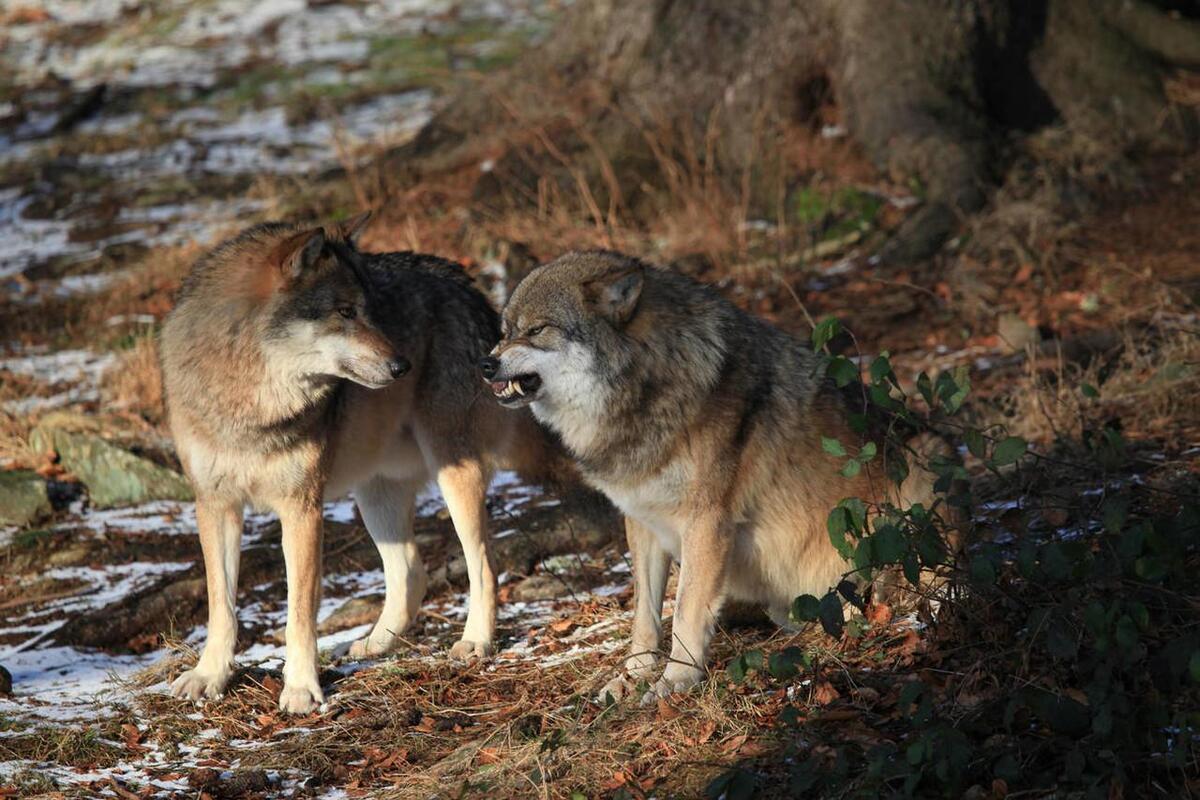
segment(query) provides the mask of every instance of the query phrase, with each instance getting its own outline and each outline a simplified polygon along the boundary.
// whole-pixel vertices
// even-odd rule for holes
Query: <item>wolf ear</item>
[[[623,324],[631,318],[636,308],[644,282],[643,270],[641,266],[635,267],[606,275],[586,283],[584,287],[586,297],[596,309],[619,325]]]
[[[357,248],[359,238],[372,217],[372,211],[368,210],[342,221],[337,224],[337,231],[341,238],[348,243]]]
[[[277,251],[279,268],[287,280],[294,280],[317,263],[325,244],[325,234],[321,228],[314,228],[294,235],[283,241]]]

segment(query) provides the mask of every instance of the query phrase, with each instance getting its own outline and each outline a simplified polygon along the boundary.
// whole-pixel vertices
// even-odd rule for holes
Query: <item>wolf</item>
[[[197,521],[206,570],[209,611],[208,638],[195,667],[179,676],[170,688],[174,695],[195,700],[220,696],[232,672],[237,631],[235,600],[244,505],[270,509],[279,514],[287,579],[286,657],[280,710],[307,714],[325,700],[318,678],[315,623],[321,584],[322,501],[351,492],[383,562],[386,590],[384,606],[370,634],[352,645],[351,657],[371,657],[387,652],[417,613],[426,588],[426,573],[413,537],[414,497],[432,477],[442,492],[465,555],[470,586],[468,613],[462,638],[449,649],[451,658],[474,659],[491,653],[496,613],[496,580],[487,539],[485,494],[493,468],[510,456],[533,460],[545,438],[528,414],[502,409],[487,397],[475,374],[475,363],[499,338],[497,314],[459,265],[426,254],[358,252],[357,241],[369,216],[363,215],[338,225],[306,226],[274,222],[251,227],[199,258],[182,284],[178,301],[161,330],[161,358],[169,425],[183,467],[195,490]]]
[[[480,370],[502,407],[529,407],[537,419],[559,434],[589,483],[605,493],[624,514],[635,585],[631,650],[623,669],[600,693],[619,699],[653,674],[662,631],[662,608],[671,560],[680,565],[669,662],[642,702],[691,687],[702,679],[717,616],[725,599],[763,605],[774,620],[786,624],[791,601],[801,593],[822,594],[838,583],[848,567],[831,544],[826,529],[827,514],[843,497],[881,498],[883,481],[869,469],[850,479],[840,475],[840,464],[822,451],[822,436],[848,442],[860,439],[848,424],[853,399],[822,376],[818,355],[788,334],[740,310],[713,290],[686,277],[611,251],[572,252],[533,270],[514,291],[502,314],[502,340],[480,363]],[[931,504],[932,475],[914,468],[894,501]]]

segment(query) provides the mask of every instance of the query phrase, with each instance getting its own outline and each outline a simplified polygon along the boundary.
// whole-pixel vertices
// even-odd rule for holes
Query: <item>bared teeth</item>
[[[524,396],[524,390],[519,382],[510,382],[510,386],[514,389],[517,394]]]

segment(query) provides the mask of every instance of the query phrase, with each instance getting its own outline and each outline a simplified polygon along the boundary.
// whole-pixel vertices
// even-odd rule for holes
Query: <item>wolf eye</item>
[[[355,318],[357,311],[354,306],[343,306],[336,309],[339,315],[346,319],[351,319]]]
[[[534,327],[527,330],[526,335],[528,337],[533,337],[544,331],[547,326],[545,325],[539,325]]]

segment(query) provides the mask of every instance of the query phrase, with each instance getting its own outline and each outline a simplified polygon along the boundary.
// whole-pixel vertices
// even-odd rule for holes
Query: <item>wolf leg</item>
[[[493,641],[495,628],[497,583],[491,562],[490,547],[487,528],[486,491],[489,476],[482,462],[477,458],[465,457],[457,459],[445,459],[436,471],[436,477],[464,552],[469,580],[469,599],[467,619],[462,639],[453,645],[449,653],[452,658],[469,660],[490,655],[493,651]]]
[[[634,688],[637,681],[649,677],[654,669],[662,631],[662,608],[670,564],[670,555],[662,549],[654,533],[631,517],[626,517],[625,522],[627,541],[631,553],[634,585],[634,613],[630,653],[625,662],[625,675],[618,675],[607,683],[598,696],[599,702],[606,702],[607,695],[619,701]]]
[[[427,575],[413,536],[413,513],[417,484],[377,477],[353,489],[355,499],[368,531],[379,551],[384,570],[386,593],[383,610],[370,634],[352,645],[349,652],[350,658],[368,658],[386,653],[394,647],[398,637],[415,618],[426,591]]]
[[[183,673],[171,684],[171,692],[174,696],[195,701],[205,698],[218,698],[224,690],[233,669],[237,634],[236,597],[243,516],[240,504],[207,497],[198,497],[196,503],[197,524],[205,565],[209,613],[207,639],[196,667]]]
[[[305,498],[285,501],[278,508],[283,533],[282,540],[288,588],[284,682],[279,701],[279,708],[286,713],[306,714],[317,708],[325,699],[318,678],[317,655],[316,618],[321,591],[323,522],[320,502]]]
[[[672,630],[672,645],[669,661],[660,679],[642,699],[643,704],[688,688],[700,682],[704,676],[708,648],[724,599],[725,585],[732,545],[730,534],[719,519],[701,518],[693,522],[682,538],[680,571]]]

